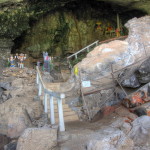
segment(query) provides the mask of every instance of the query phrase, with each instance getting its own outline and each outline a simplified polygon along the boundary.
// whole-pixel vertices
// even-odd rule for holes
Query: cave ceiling
[[[148,14],[150,14],[150,0],[91,0],[93,1],[89,0],[81,0],[83,1],[77,0],[0,0],[0,6],[10,5],[14,4],[18,4],[25,3],[23,4],[30,3],[34,4],[36,3],[40,3],[42,2],[52,4],[54,7],[55,9],[55,6],[66,7],[64,6],[70,3],[75,2],[82,4],[83,3],[84,5],[87,1],[87,3],[98,2],[102,3],[102,2],[111,4],[114,10],[119,11],[117,12],[122,12],[129,11],[133,9],[135,10],[135,9],[137,10],[144,11]]]

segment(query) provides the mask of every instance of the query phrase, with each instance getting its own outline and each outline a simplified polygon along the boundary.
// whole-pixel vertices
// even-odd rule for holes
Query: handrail
[[[77,58],[77,54],[78,54],[84,51],[89,48],[95,44],[98,44],[99,41],[98,40],[89,45],[85,47],[73,54],[67,57],[67,59],[69,59],[74,56]]]
[[[65,97],[65,94],[57,92],[51,91],[53,90],[48,89],[44,83],[43,79],[42,79],[40,71],[38,66],[36,66],[37,74],[36,81],[38,85],[38,96],[41,96],[42,94],[42,88],[43,86],[44,98],[44,111],[47,116],[48,111],[48,107],[47,102],[48,95],[49,95],[50,101],[50,116],[51,124],[55,124],[55,120],[54,107],[54,99],[52,98],[56,98],[57,100],[58,107],[59,119],[59,130],[61,131],[65,131],[64,119],[63,114],[62,99],[66,98]]]
[[[116,40],[121,40],[127,38],[129,36],[125,35],[127,36],[122,36],[114,38],[113,38],[99,42],[99,44],[101,44],[109,42]]]

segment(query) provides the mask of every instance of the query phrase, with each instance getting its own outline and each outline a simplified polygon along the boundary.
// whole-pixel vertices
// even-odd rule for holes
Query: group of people
[[[24,61],[25,61],[27,57],[26,54],[20,53],[22,54],[18,54],[18,52],[15,56],[11,55],[9,59],[8,57],[9,66],[11,67],[15,67],[24,68]]]

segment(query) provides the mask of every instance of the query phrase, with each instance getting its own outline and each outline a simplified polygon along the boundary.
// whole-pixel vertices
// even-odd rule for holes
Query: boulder
[[[20,137],[17,144],[17,149],[15,150],[49,150],[56,146],[57,144],[57,128],[53,129],[45,127],[41,128],[30,128],[26,129],[22,135]]]
[[[139,67],[137,71],[138,78],[141,84],[142,83],[146,83],[150,82],[150,67],[149,63],[150,65],[150,60],[148,59],[142,63]]]
[[[142,116],[140,117],[139,117],[132,122],[132,129],[129,133],[130,138],[133,139],[135,145],[138,146],[145,146],[150,147],[150,117],[148,116]]]
[[[11,85],[10,82],[0,82],[0,87],[6,90],[10,90],[11,89]]]
[[[116,129],[109,128],[104,131],[104,132],[99,139],[94,139],[89,142],[87,146],[87,150],[133,150],[134,145],[132,140],[127,136],[120,130]]]
[[[11,99],[0,105],[0,133],[9,136],[7,137],[15,138],[19,137],[23,132],[25,129],[32,126],[32,121],[35,119],[40,117],[43,112],[43,108],[41,102],[39,101],[33,101],[32,98],[26,97],[22,98],[24,97],[18,98],[20,97]]]
[[[121,84],[123,87],[135,88],[140,87],[140,84],[136,76],[133,74],[133,75],[122,81]]]

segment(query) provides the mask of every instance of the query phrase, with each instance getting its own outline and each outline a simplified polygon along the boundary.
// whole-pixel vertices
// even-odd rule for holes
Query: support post
[[[50,116],[51,124],[55,124],[55,120],[54,109],[54,103],[53,96],[50,95]]]
[[[58,104],[58,108],[59,118],[59,130],[61,131],[65,131],[64,119],[63,112],[62,103],[62,99],[58,98],[57,100]]]
[[[39,83],[39,87],[38,96],[41,96],[42,92],[42,86],[40,81]]]
[[[87,51],[89,54],[89,47],[87,47]]]
[[[77,59],[77,53],[75,56],[75,59]]]
[[[117,12],[117,29],[120,29],[120,25],[119,14]]]
[[[47,107],[47,95],[48,94],[44,93],[44,111],[47,115],[48,110]]]
[[[36,83],[39,84],[39,77],[38,72],[36,78]]]
[[[98,46],[98,42],[100,41],[97,41],[96,44],[96,46]]]

